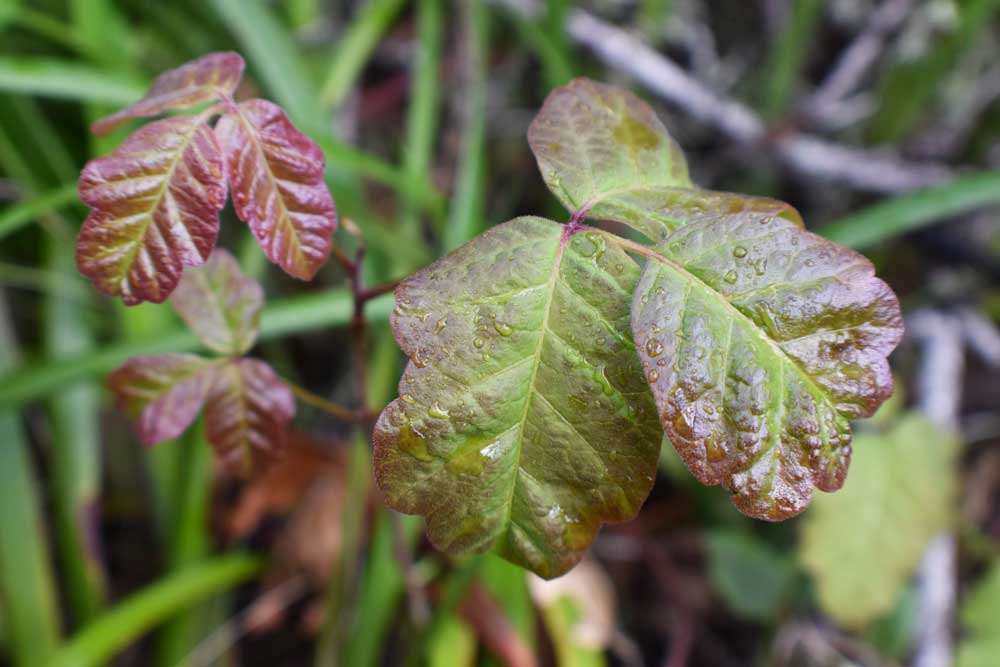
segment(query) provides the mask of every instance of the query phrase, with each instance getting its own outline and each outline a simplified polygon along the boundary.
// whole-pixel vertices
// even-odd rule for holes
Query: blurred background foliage
[[[0,655],[11,665],[541,665],[790,666],[893,665],[991,667],[1000,663],[1000,221],[1000,0],[633,0],[549,1],[403,0],[1,0],[0,5],[0,582]],[[341,214],[365,232],[370,284],[400,278],[496,223],[527,212],[563,216],[541,181],[525,140],[526,127],[548,90],[580,74],[633,89],[652,103],[685,151],[700,186],[783,198],[799,208],[811,229],[867,253],[901,297],[909,337],[894,356],[898,393],[858,434],[845,490],[819,499],[802,517],[774,526],[737,515],[723,490],[699,486],[667,446],[658,483],[637,521],[605,528],[584,565],[547,584],[492,556],[451,563],[423,542],[420,522],[385,511],[371,482],[368,437],[315,411],[300,409],[294,447],[284,463],[246,484],[218,476],[200,429],[145,452],[110,403],[101,378],[131,355],[196,348],[168,306],[125,307],[96,293],[74,270],[74,236],[86,212],[76,197],[76,177],[86,160],[109,152],[129,131],[98,139],[87,132],[89,122],[139,97],[155,74],[210,51],[240,50],[250,66],[240,97],[262,94],[281,104],[327,153],[327,178]],[[296,283],[270,267],[229,210],[222,240],[269,295],[256,353],[289,377],[332,399],[351,394],[350,298],[343,277],[332,264],[311,284]],[[388,296],[369,303],[368,400],[380,406],[393,396],[402,363],[385,323],[393,302]],[[349,249],[356,241],[342,230],[337,241]]]

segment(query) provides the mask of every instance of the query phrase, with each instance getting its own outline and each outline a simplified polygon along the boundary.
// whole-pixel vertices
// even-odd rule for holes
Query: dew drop
[[[736,272],[734,270],[730,270],[725,274],[724,279],[726,283],[732,284],[736,282],[737,276]]]
[[[447,324],[447,318],[443,319],[439,319],[436,324],[434,331],[435,335],[439,334],[443,331]]]
[[[747,254],[747,249],[742,246],[736,246],[733,250],[733,255],[738,258],[744,258]]]
[[[513,329],[510,325],[498,320],[494,322],[494,328],[501,336],[508,337],[513,334]]]
[[[412,395],[404,393],[400,396],[401,400],[407,403],[414,403],[415,401],[414,397]]]
[[[447,419],[449,416],[449,412],[441,407],[438,403],[434,403],[428,411],[429,416],[439,419]]]
[[[480,349],[484,347],[485,341],[481,338],[475,338],[473,342],[474,347],[478,349]]]
[[[753,263],[755,274],[758,276],[762,276],[765,272],[767,262],[766,258],[761,258],[757,260]]]
[[[648,372],[647,376],[647,380],[651,383],[656,382],[659,378],[659,372],[657,369],[653,369]]]
[[[650,337],[645,344],[646,353],[651,357],[655,357],[661,354],[663,350],[663,345],[658,339]]]

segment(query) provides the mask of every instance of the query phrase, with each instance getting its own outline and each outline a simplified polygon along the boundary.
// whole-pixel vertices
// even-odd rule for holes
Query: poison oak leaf
[[[799,557],[815,580],[818,599],[823,610],[842,626],[859,629],[892,609],[900,593],[917,569],[928,543],[954,520],[958,476],[956,465],[957,444],[919,413],[909,413],[885,433],[866,432],[858,435],[852,473],[839,494],[817,498],[812,508],[803,518]]]
[[[214,247],[218,231],[218,213],[225,203],[226,195],[222,158],[216,138],[211,129],[198,117],[178,116],[154,122],[138,130],[110,155],[93,160],[85,166],[79,181],[80,197],[93,209],[84,222],[77,241],[76,258],[79,271],[93,281],[98,290],[110,295],[119,295],[130,306],[143,301],[163,302],[177,285],[184,267],[202,264]]]
[[[626,520],[634,516],[653,484],[661,438],[653,401],[644,381],[629,330],[630,299],[640,268],[629,256],[596,234],[572,234],[571,229],[541,218],[525,217],[497,226],[399,284],[392,321],[395,337],[410,360],[399,386],[400,396],[382,412],[375,429],[375,476],[388,504],[399,511],[425,515],[431,542],[453,555],[491,550],[546,577],[558,576],[578,561],[603,522]]]
[[[283,268],[290,276],[309,281],[327,259],[330,253],[331,237],[337,226],[337,216],[333,201],[323,180],[324,158],[321,150],[312,140],[295,128],[283,110],[271,102],[258,99],[244,102],[229,110],[217,123],[216,133],[222,146],[236,213],[248,225],[269,259]]]
[[[585,208],[590,218],[615,220],[629,225],[656,242],[680,223],[656,210],[665,198],[681,196],[692,188],[684,155],[649,106],[630,92],[581,78],[551,92],[529,128],[528,140],[547,186],[572,213]]]
[[[213,384],[216,364],[195,355],[183,354],[167,354],[132,358],[108,377],[108,385],[115,395],[118,409],[134,419],[135,427],[141,441],[148,446],[179,436],[197,416]]]
[[[242,273],[236,260],[225,250],[216,249],[204,265],[187,271],[170,299],[175,309],[188,326],[208,348],[225,355],[242,355],[251,348],[257,336],[261,311],[264,301],[263,292],[259,284]]]
[[[258,461],[272,459],[283,453],[286,439],[285,427],[295,413],[294,397],[285,383],[281,381],[267,364],[255,359],[244,358],[232,360],[218,367],[216,377],[206,401],[205,424],[207,439],[215,448],[222,463],[233,472],[248,474]]]
[[[842,486],[850,457],[850,419],[870,416],[892,392],[892,378],[886,358],[902,336],[902,322],[897,299],[889,287],[875,276],[871,263],[861,255],[803,230],[796,221],[752,208],[718,211],[676,229],[650,253],[633,300],[632,327],[640,358],[657,403],[664,430],[691,471],[705,484],[721,484],[732,492],[737,509],[753,517],[778,521],[803,511],[816,487],[830,492]]]
[[[169,110],[189,108],[195,105],[218,100],[233,93],[242,77],[245,63],[239,54],[232,52],[221,52],[208,54],[178,68],[163,73],[157,78],[149,92],[142,99],[123,110],[94,123],[90,129],[97,135],[106,134],[130,118],[154,116]]]

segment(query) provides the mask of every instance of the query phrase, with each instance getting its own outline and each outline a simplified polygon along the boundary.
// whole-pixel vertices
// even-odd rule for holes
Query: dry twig
[[[626,74],[653,92],[699,120],[718,129],[738,143],[768,146],[784,164],[804,174],[842,182],[858,190],[886,193],[921,188],[943,181],[951,176],[951,168],[939,163],[910,163],[887,151],[849,147],[796,131],[772,137],[764,121],[746,105],[718,94],[691,76],[670,59],[647,46],[639,39],[622,29],[600,20],[584,10],[575,10],[569,16],[566,28],[573,40],[590,50],[608,66]],[[530,0],[493,0],[522,15],[533,16],[538,8]]]

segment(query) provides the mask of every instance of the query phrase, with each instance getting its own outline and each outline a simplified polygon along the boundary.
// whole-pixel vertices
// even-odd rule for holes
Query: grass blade
[[[63,185],[39,195],[10,206],[0,214],[0,240],[29,223],[33,222],[44,213],[62,208],[78,201],[77,186],[75,182]]]
[[[99,428],[100,392],[98,387],[89,382],[74,385],[52,395],[48,408],[52,431],[52,444],[49,453],[51,472],[50,484],[60,567],[65,578],[68,601],[77,624],[88,621],[103,607],[106,585],[104,568],[101,561],[97,525],[101,467],[101,445]],[[45,306],[46,346],[48,358],[59,359],[88,353],[94,347],[87,321],[88,308],[85,302],[66,297],[53,290],[47,297]],[[54,238],[50,243],[51,281],[61,283],[69,279],[75,271],[72,246]]]
[[[130,103],[141,97],[145,89],[144,83],[118,76],[109,76],[106,70],[73,62],[37,57],[5,56],[0,58],[0,90],[15,93],[70,100],[94,102],[122,106]]]
[[[254,555],[237,553],[196,564],[160,580],[126,599],[107,611],[67,641],[45,664],[49,667],[91,667],[101,664],[138,639],[149,630],[180,611],[209,597],[225,591],[251,578],[260,570],[261,560]]]
[[[0,380],[0,409],[47,395],[83,378],[105,374],[132,356],[194,350],[200,347],[196,337],[188,330],[178,329],[173,331],[139,340],[115,343],[81,355],[59,360],[48,360],[8,372]],[[350,295],[345,288],[276,300],[265,309],[262,316],[260,340],[266,340],[327,327],[345,326],[350,320],[352,311]],[[393,294],[386,294],[368,303],[366,314],[369,322],[385,322],[394,304]]]
[[[403,5],[403,0],[369,0],[359,14],[339,38],[333,53],[329,56],[330,68],[319,94],[320,103],[326,108],[336,108],[341,104],[355,82],[364,65],[386,31],[398,14]]]
[[[487,67],[489,28],[487,8],[482,4],[474,2],[463,6],[465,49],[465,85],[461,98],[465,104],[461,143],[461,152],[457,168],[458,174],[448,222],[443,234],[444,250],[449,251],[461,245],[479,233],[484,228],[483,194],[485,178],[485,143],[486,135]]]
[[[818,228],[817,233],[838,243],[858,249],[867,248],[899,235],[979,207],[1000,204],[1000,171],[991,171],[960,177],[945,184],[906,194],[871,206],[842,219]]]
[[[418,42],[410,75],[410,102],[407,110],[406,129],[403,150],[404,171],[412,181],[428,183],[437,128],[440,100],[438,80],[440,72],[441,44],[443,20],[442,4],[440,0],[420,0],[417,5],[417,36]],[[407,197],[403,197],[402,232],[407,238],[420,239],[419,218],[415,203]]]
[[[0,533],[0,600],[4,616],[5,633],[16,665],[26,667],[41,665],[54,648],[60,633],[55,588],[50,568],[39,503],[34,486],[35,478],[30,459],[29,445],[24,435],[18,414],[11,409],[2,409],[0,413],[0,431],[3,441],[0,451],[0,488],[4,489],[4,526]],[[10,331],[6,304],[0,295],[0,369],[4,370],[14,365],[16,344]]]
[[[789,15],[777,38],[773,42],[767,61],[761,71],[767,73],[760,91],[763,95],[761,106],[764,117],[771,119],[776,118],[787,110],[802,72],[807,65],[810,48],[814,42],[814,36],[820,23],[825,3],[821,0],[802,0],[787,5]]]

